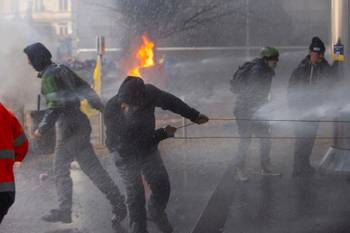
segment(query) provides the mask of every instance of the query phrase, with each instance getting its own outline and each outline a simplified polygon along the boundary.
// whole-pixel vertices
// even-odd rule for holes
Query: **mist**
[[[321,165],[327,154],[348,161],[348,148],[336,148],[335,121],[342,120],[350,109],[349,77],[347,55],[342,63],[344,77],[332,76],[332,84],[317,91],[316,99],[311,93],[306,100],[291,103],[289,97],[299,95],[298,91],[288,88],[292,72],[310,52],[310,41],[315,36],[320,37],[326,46],[325,58],[332,66],[333,57],[331,4],[326,0],[266,0],[262,1],[246,0],[189,1],[183,0],[131,0],[17,1],[0,1],[1,71],[0,101],[18,116],[30,141],[30,151],[20,167],[15,167],[16,185],[16,200],[0,226],[0,233],[108,233],[119,232],[112,223],[113,208],[91,175],[86,175],[86,167],[80,166],[72,151],[69,175],[73,183],[72,223],[47,223],[40,218],[58,206],[57,177],[55,169],[55,131],[40,139],[33,137],[39,119],[33,119],[37,109],[37,98],[41,91],[41,82],[22,50],[29,44],[41,41],[51,52],[55,63],[66,65],[94,88],[94,74],[97,56],[102,57],[102,90],[100,96],[104,104],[116,95],[136,58],[135,53],[140,47],[141,36],[147,36],[154,45],[153,66],[140,70],[143,81],[174,95],[199,112],[209,117],[209,122],[202,125],[192,124],[190,120],[168,110],[156,108],[156,128],[165,128],[168,124],[177,128],[175,136],[161,142],[158,147],[169,177],[171,189],[170,199],[165,212],[176,233],[184,232],[199,233],[313,232],[328,233],[349,232],[349,197],[343,194],[349,192],[348,170],[338,173],[324,172]],[[247,135],[240,129],[239,120],[233,113],[240,95],[230,91],[230,81],[238,68],[246,62],[261,57],[261,49],[267,45],[279,49],[279,61],[273,77],[267,103],[258,107],[250,119],[242,119],[255,127],[267,127]],[[106,131],[101,113],[90,113],[88,117],[91,125],[91,142],[98,161],[125,196],[128,189],[116,165],[119,161],[106,147]],[[305,159],[316,172],[312,177],[294,177],[299,139],[304,137],[313,147],[301,151],[310,154]],[[262,157],[267,147],[271,149],[268,154],[272,175],[264,173]],[[247,181],[240,180],[236,164],[244,153],[243,170]],[[106,43],[105,52],[97,51],[96,36],[104,36]],[[152,195],[152,187],[142,178],[146,199]],[[147,221],[148,232],[161,233],[154,222]],[[310,137],[308,128],[317,124],[314,137]],[[45,98],[43,98],[40,115],[47,109]],[[129,227],[127,218],[120,223],[124,229]],[[67,140],[67,144],[79,143],[79,138]],[[305,126],[305,130],[295,134],[298,126]],[[71,127],[71,132],[78,132],[80,127]],[[253,125],[260,120],[267,125]],[[347,53],[348,41],[344,40]],[[81,142],[88,136],[81,135]],[[248,149],[242,152],[245,145]]]

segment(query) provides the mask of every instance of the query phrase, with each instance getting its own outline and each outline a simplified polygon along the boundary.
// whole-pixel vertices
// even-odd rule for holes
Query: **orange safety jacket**
[[[9,111],[0,103],[0,192],[15,192],[15,182],[13,170],[14,163],[18,161],[22,161],[28,151],[29,144],[23,129],[22,127],[14,115]]]

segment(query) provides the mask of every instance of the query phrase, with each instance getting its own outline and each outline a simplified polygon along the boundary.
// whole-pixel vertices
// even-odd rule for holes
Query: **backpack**
[[[255,64],[255,62],[245,62],[243,65],[239,66],[238,70],[234,73],[233,77],[230,81],[231,92],[238,94],[242,88],[243,87],[245,86],[247,81],[246,78],[251,69]]]

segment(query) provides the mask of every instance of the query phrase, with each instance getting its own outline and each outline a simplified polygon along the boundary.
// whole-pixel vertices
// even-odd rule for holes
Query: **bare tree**
[[[242,10],[242,0],[238,1],[216,0],[140,0],[113,0],[115,5],[114,7],[109,6],[109,9],[113,11],[120,16],[119,22],[124,24],[124,27],[127,32],[125,40],[128,41],[136,36],[143,34],[148,34],[152,39],[157,40],[164,39],[173,35],[184,32],[209,23],[228,15],[235,14],[241,14]]]
[[[246,18],[249,14],[250,20],[250,30],[252,30],[252,42],[256,43],[268,34],[268,41],[274,42],[273,38],[280,42],[279,37],[285,35],[285,32],[291,32],[289,19],[281,5],[279,0],[250,1],[244,0],[102,0],[98,2],[90,0],[83,1],[107,9],[110,14],[114,14],[118,24],[123,26],[124,30],[123,38],[125,48],[129,46],[130,42],[134,43],[135,38],[139,38],[143,34],[148,34],[153,40],[157,41],[176,37],[180,38],[190,34],[201,35],[206,33],[213,37],[213,43],[218,40],[214,37],[225,34],[226,38],[218,38],[225,44],[239,44],[245,36],[246,24]],[[210,41],[210,38],[205,38],[197,38],[198,41]]]

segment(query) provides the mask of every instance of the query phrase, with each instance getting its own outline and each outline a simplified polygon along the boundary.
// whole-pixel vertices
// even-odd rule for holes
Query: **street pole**
[[[105,38],[102,36],[97,36],[97,52],[98,58],[100,62],[100,95],[101,101],[103,98],[103,77],[102,73],[103,61],[103,56],[105,52]],[[100,118],[100,141],[101,145],[104,145],[105,141],[104,127],[103,114],[101,113],[99,114]]]
[[[249,3],[250,3],[249,0],[246,0],[246,30],[246,60],[249,60],[250,58],[250,18],[249,20],[250,16],[250,14],[249,10],[250,12]]]

